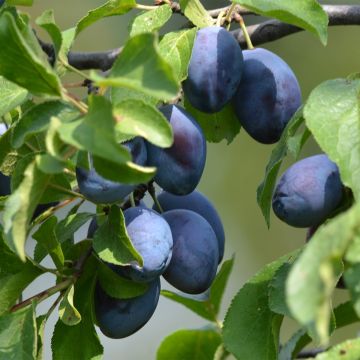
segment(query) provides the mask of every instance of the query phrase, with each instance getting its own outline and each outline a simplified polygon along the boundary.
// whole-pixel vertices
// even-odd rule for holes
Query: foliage
[[[52,10],[45,11],[35,22],[49,34],[52,43],[45,46],[34,33],[32,20],[16,6],[33,6],[33,0],[7,0],[0,5],[0,115],[7,128],[0,138],[0,169],[11,185],[11,192],[0,198],[3,224],[0,228],[0,359],[42,359],[44,326],[57,305],[59,314],[52,340],[53,359],[85,360],[102,358],[103,348],[97,335],[93,299],[97,282],[111,298],[122,301],[145,295],[149,285],[132,281],[108,266],[142,267],[145,261],[130,240],[123,212],[148,191],[156,203],[152,179],[158,169],[135,163],[123,142],[139,135],[155,146],[166,149],[173,145],[174,135],[168,120],[159,109],[160,105],[182,103],[200,125],[208,142],[234,141],[241,127],[231,103],[217,113],[206,114],[196,109],[181,94],[181,82],[186,81],[194,42],[199,28],[215,25],[216,21],[199,0],[180,0],[178,9],[169,1],[159,1],[153,6],[144,6],[132,0],[109,0],[84,15],[74,27],[62,31],[57,25]],[[281,163],[289,153],[297,158],[310,135],[339,168],[348,203],[318,228],[308,245],[265,266],[244,284],[232,300],[223,323],[219,317],[222,298],[234,263],[234,258],[223,262],[210,288],[198,297],[161,290],[163,296],[184,306],[208,322],[204,328],[179,330],[165,338],[157,351],[157,359],[224,359],[231,353],[238,359],[284,360],[293,358],[313,340],[317,345],[328,346],[331,336],[337,329],[359,321],[360,312],[359,279],[360,209],[357,201],[360,195],[360,80],[357,75],[327,81],[317,86],[287,124],[278,143],[273,150],[256,198],[269,227],[271,202]],[[129,37],[108,72],[100,74],[94,66],[83,72],[68,63],[68,55],[78,35],[96,22],[111,16],[120,16],[131,11],[134,16],[129,25]],[[303,28],[318,36],[323,45],[327,40],[328,16],[317,0],[234,0],[233,5],[238,4],[259,15],[266,16]],[[118,183],[137,185],[130,197],[117,204],[99,204],[97,214],[83,213],[80,206],[86,199],[77,189],[76,168],[94,169],[99,176]],[[360,341],[355,338],[335,346],[315,358],[320,359],[356,359],[360,358]],[[48,272],[57,276],[55,285],[27,300],[19,300],[24,289],[38,277]],[[62,77],[69,72],[75,73],[90,93],[80,100],[71,93]],[[352,300],[334,309],[332,303],[335,286],[342,276]],[[296,319],[299,329],[285,344],[280,344],[280,332],[284,317]],[[189,28],[168,32],[160,37],[159,32],[178,12],[187,18]],[[95,216],[99,226],[91,238],[73,241],[77,230]],[[45,315],[36,314],[36,305],[54,294],[58,297]],[[34,254],[28,254],[24,248],[31,237],[36,243]],[[56,211],[70,204],[66,217],[59,222]],[[45,269],[40,263],[49,254],[55,268]],[[40,204],[51,204],[38,216],[34,216]]]

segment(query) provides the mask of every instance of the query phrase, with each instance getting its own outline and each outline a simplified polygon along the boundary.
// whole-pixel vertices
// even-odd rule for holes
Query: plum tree
[[[148,290],[142,295],[128,299],[117,299],[110,296],[102,289],[99,283],[97,283],[94,298],[94,304],[96,317],[98,325],[103,334],[111,338],[117,339],[124,338],[131,335],[140,329],[147,323],[154,313],[158,303],[160,291],[160,279],[158,278],[150,283]]]
[[[191,193],[187,195],[181,196],[174,195],[165,191],[164,191],[157,196],[158,201],[162,207],[163,211],[167,211],[177,209],[185,209],[193,211],[197,213],[206,219],[212,227],[216,235],[218,241],[219,249],[219,263],[221,262],[224,254],[224,249],[225,235],[223,225],[220,217],[213,204],[209,201],[207,197],[200,192],[195,190]],[[153,209],[158,210],[156,204],[154,204]]]
[[[108,265],[119,274],[138,282],[149,282],[153,280],[164,272],[169,264],[171,258],[173,246],[173,237],[168,223],[158,214],[154,211],[150,209],[142,207],[133,207],[126,210],[124,214],[127,232],[133,245],[143,258],[144,264],[142,268],[136,263],[126,266]],[[88,230],[88,237],[92,238],[97,228],[96,219],[94,218],[91,223]]]
[[[183,88],[185,95],[191,104],[199,110],[208,113],[212,113],[220,111],[233,97],[240,82],[243,70],[243,58],[242,51],[239,45],[232,35],[222,27],[217,27],[213,26],[200,29],[197,33],[192,52],[188,70],[188,76],[183,84]]]
[[[303,159],[292,165],[281,177],[276,187],[274,194],[272,203],[275,214],[282,220],[288,224],[295,227],[312,227],[318,225],[322,222],[334,211],[341,201],[342,197],[343,189],[338,169],[336,165],[324,154],[320,154]]]
[[[92,166],[89,170],[79,167],[76,168],[76,175],[79,188],[81,193],[89,200],[95,203],[113,203],[122,200],[134,190],[135,185],[124,184],[108,180],[99,175]],[[133,162],[139,165],[145,165],[147,160],[147,152],[145,143],[143,139],[139,137],[133,139],[122,144],[131,152]]]
[[[188,194],[194,190],[198,184],[202,175],[204,169],[206,158],[206,140],[200,127],[194,119],[180,107],[175,105],[169,105],[159,108],[169,121],[173,130],[174,138],[174,144],[169,148],[164,149],[155,146],[149,143],[147,144],[148,154],[148,164],[157,167],[157,172],[155,178],[156,183],[161,186],[164,190],[177,195],[184,195]]]
[[[265,49],[258,48],[251,50],[247,50],[243,52],[244,58],[244,66],[243,77],[234,97],[235,112],[243,128],[256,140],[262,143],[269,144],[274,143],[278,141],[286,125],[301,104],[301,91],[296,76],[288,65],[277,55]]]
[[[214,231],[210,224],[201,216],[193,211],[181,209],[167,211],[162,215],[169,224],[172,232],[174,244],[172,258],[168,267],[163,276],[169,283],[178,289],[186,293],[195,294],[201,293],[208,289],[212,282],[216,274],[219,256],[219,248],[217,239]]]

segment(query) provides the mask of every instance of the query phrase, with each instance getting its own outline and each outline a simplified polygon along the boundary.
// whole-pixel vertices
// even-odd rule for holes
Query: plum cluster
[[[205,292],[210,286],[215,277],[218,265],[222,259],[224,247],[224,230],[219,216],[214,207],[208,199],[198,191],[194,191],[187,195],[180,196],[164,191],[157,198],[163,212],[158,213],[158,204],[151,209],[142,204],[124,211],[125,222],[128,235],[133,245],[143,258],[142,268],[136,262],[126,266],[122,266],[106,263],[109,267],[118,275],[138,283],[148,283],[148,290],[142,295],[128,299],[115,299],[108,295],[98,282],[95,291],[94,306],[98,326],[105,335],[112,338],[123,338],[132,334],[146,324],[153,314],[157,306],[160,292],[160,278],[161,274],[172,286],[185,293],[192,294],[199,294]],[[87,237],[92,238],[98,227],[95,217],[90,224]]]
[[[227,103],[232,103],[236,114],[242,126],[252,138],[261,143],[270,144],[278,141],[286,125],[301,104],[301,90],[296,77],[290,67],[277,55],[267,50],[260,48],[242,51],[234,37],[222,27],[207,27],[198,31],[195,41],[189,66],[188,75],[183,87],[185,95],[193,107],[203,112],[210,113],[219,112]]]

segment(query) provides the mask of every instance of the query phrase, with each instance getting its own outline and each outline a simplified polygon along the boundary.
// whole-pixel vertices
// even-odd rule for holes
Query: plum
[[[157,172],[155,178],[156,183],[168,192],[178,195],[187,195],[195,189],[201,178],[204,169],[206,158],[206,140],[200,127],[192,117],[182,109],[175,105],[167,105],[160,109],[171,124],[174,135],[174,143],[170,148],[162,149],[147,142],[148,156],[148,165],[157,167]]]
[[[163,275],[166,280],[172,285],[183,292],[191,294],[200,294],[209,288],[216,275],[219,256],[219,248],[217,239],[214,231],[210,224],[201,216],[193,211],[182,209],[168,211],[162,214],[164,218],[169,224],[172,232],[174,244],[172,257],[169,265]]]
[[[273,197],[272,205],[275,213],[281,220],[294,227],[311,227],[316,226],[323,222],[336,208],[341,202],[343,193],[343,189],[338,168],[325,154],[320,154],[302,159],[291,166],[281,177],[276,187]]]
[[[243,58],[242,51],[238,43],[232,35],[222,27],[213,26],[200,29],[197,33],[194,44],[188,69],[188,77],[183,84],[183,88],[185,95],[191,104],[197,109],[203,112],[210,113],[214,113],[219,111],[232,99],[241,80],[243,69]]]
[[[158,278],[150,283],[147,291],[142,295],[128,299],[118,299],[110,297],[101,287],[98,282],[96,286],[94,298],[94,305],[97,322],[102,333],[108,337],[116,339],[124,338],[133,334],[145,325],[153,315],[158,303],[160,291],[160,279]]]
[[[185,209],[193,211],[197,213],[206,219],[212,227],[216,235],[218,241],[219,249],[219,263],[221,262],[224,254],[224,247],[225,237],[223,225],[219,215],[212,203],[200,192],[195,190],[191,193],[187,195],[183,196],[179,196],[163,191],[157,198],[163,210],[163,211],[167,211],[177,209]],[[154,204],[153,209],[159,211]]]
[[[94,203],[114,203],[122,200],[135,189],[135,185],[124,184],[107,180],[98,174],[93,167],[89,170],[78,167],[76,169],[76,175],[78,184],[80,191],[86,198]],[[147,152],[145,143],[143,139],[138,137],[122,144],[131,152],[133,162],[139,165],[145,165],[147,158]]]
[[[284,128],[301,104],[301,91],[296,76],[288,65],[279,57],[275,54],[265,49],[258,48],[251,50],[247,50],[243,52],[244,58],[244,67],[242,79],[234,97],[235,112],[241,124],[248,134],[260,143],[269,144],[277,142],[279,140]]]
[[[132,264],[128,266],[121,266],[109,264],[112,269],[120,275],[124,276],[138,282],[150,282],[162,274],[166,269],[169,264],[172,255],[173,241],[171,230],[167,222],[158,214],[154,211],[150,209],[142,207],[133,207],[126,210],[124,213],[127,231],[133,245],[143,258],[144,266],[140,267],[137,263]],[[95,217],[90,224],[88,231],[88,237],[92,238],[97,228]]]

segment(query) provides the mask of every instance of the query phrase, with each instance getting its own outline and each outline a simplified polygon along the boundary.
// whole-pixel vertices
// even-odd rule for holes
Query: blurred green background
[[[215,204],[223,220],[226,233],[226,259],[236,254],[236,263],[223,302],[223,315],[232,298],[247,279],[260,269],[263,265],[288,252],[303,245],[305,236],[304,229],[293,229],[273,218],[270,231],[267,227],[256,202],[256,190],[264,175],[264,170],[273,147],[255,143],[244,131],[228,146],[224,141],[219,144],[209,144],[206,168],[199,187]],[[323,47],[318,39],[310,34],[303,32],[263,46],[280,55],[291,66],[301,83],[304,100],[316,85],[327,79],[341,77],[360,70],[360,27],[348,26],[329,29],[328,47]],[[180,328],[194,328],[203,326],[207,323],[186,309],[162,298],[153,318],[144,328],[131,337],[121,340],[110,340],[101,335],[101,340],[105,348],[105,360],[116,359],[132,360],[145,359],[150,360],[155,358],[156,350],[163,337]],[[130,20],[138,11],[133,11],[121,17],[109,18],[99,22],[82,33],[76,42],[73,50],[90,51],[104,50],[121,46],[128,35],[127,27]],[[57,22],[62,30],[72,27],[88,10],[103,4],[106,0],[64,1],[36,0],[32,10],[22,8],[32,14],[32,21],[46,9],[50,8],[54,9]],[[51,277],[43,277],[27,290],[25,296],[45,288]],[[50,342],[54,320],[54,315],[47,328],[46,353],[45,359],[51,359]],[[164,30],[175,30],[184,23],[184,19],[174,14],[174,19]],[[229,1],[203,0],[204,5],[209,9],[227,5]],[[321,151],[310,140],[301,156],[305,156]],[[283,338],[287,339],[295,328],[293,323],[287,322],[282,334]],[[347,335],[355,337],[357,328],[352,327],[336,337],[335,341]],[[337,302],[346,298],[346,291],[337,291]],[[355,4],[360,1],[326,1],[326,3]],[[246,19],[248,25],[260,20],[257,16]],[[48,302],[39,308],[45,309]],[[293,158],[284,164],[285,168]],[[164,282],[164,288],[171,288]],[[144,0],[142,4],[152,4]],[[47,38],[40,30],[42,37]]]

